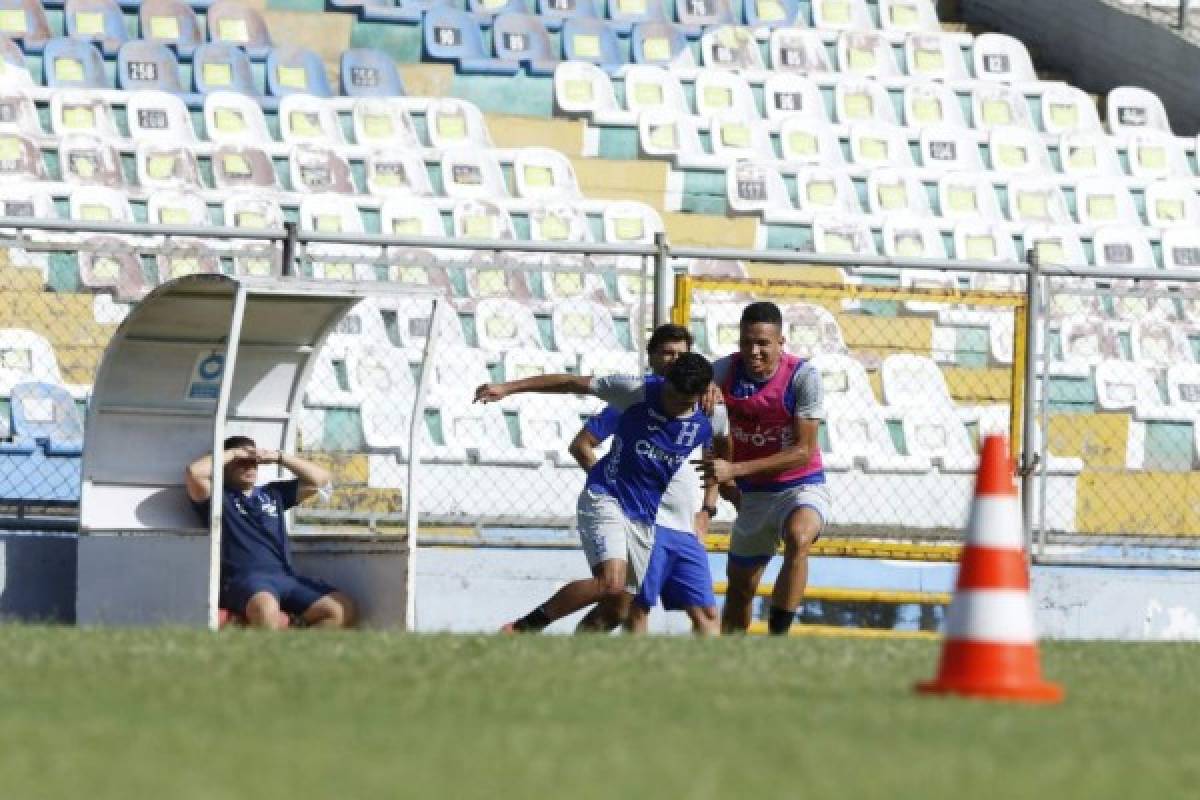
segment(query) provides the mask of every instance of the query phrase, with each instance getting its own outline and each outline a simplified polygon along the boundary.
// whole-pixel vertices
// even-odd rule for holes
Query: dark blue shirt
[[[235,488],[225,488],[223,492],[221,560],[222,580],[255,572],[294,574],[292,566],[284,513],[298,503],[299,479],[273,481],[257,487],[248,495]],[[193,502],[193,506],[206,522],[210,514],[210,499],[202,502]]]
[[[615,433],[622,413],[621,410],[611,405],[606,405],[602,411],[588,419],[584,426],[586,430],[594,436],[599,442],[603,442]]]

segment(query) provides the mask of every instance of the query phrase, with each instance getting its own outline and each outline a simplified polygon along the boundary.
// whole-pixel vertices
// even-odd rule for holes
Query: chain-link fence
[[[1046,439],[1037,473],[1040,497],[1035,516],[1035,555],[1070,558],[1084,549],[1120,561],[1195,558],[1171,548],[1193,545],[1200,532],[1200,507],[1196,501],[1197,412],[1200,408],[1200,369],[1195,362],[1200,345],[1193,322],[1200,311],[1200,296],[1195,283],[1167,282],[1095,281],[1064,277],[1045,279],[1044,332],[1037,382],[1037,417]]]
[[[1018,279],[939,272],[875,271],[845,283],[839,270],[796,269],[798,275],[826,273],[831,282],[689,278],[677,282],[674,318],[691,324],[701,350],[716,358],[738,350],[740,311],[751,300],[774,300],[783,310],[785,350],[811,361],[822,375],[825,417],[819,433],[825,471],[834,497],[834,510],[828,535],[921,541],[960,537],[976,468],[978,440],[983,433],[1008,432],[1019,419],[1024,377],[1024,349],[1014,346],[1014,330],[1023,330],[1025,301]]]
[[[639,373],[645,370],[645,338],[652,321],[656,260],[646,248],[635,254],[539,245],[480,241],[481,251],[459,242],[371,238],[296,242],[277,230],[255,239],[200,239],[196,230],[71,232],[54,223],[10,232],[8,246],[0,249],[0,412],[1,503],[8,520],[75,513],[86,403],[98,360],[130,305],[164,279],[196,271],[260,275],[290,272],[314,278],[437,288],[447,302],[434,322],[429,299],[388,292],[361,304],[326,342],[309,379],[296,448],[333,468],[337,490],[331,503],[303,512],[310,525],[402,525],[412,454],[407,417],[424,371],[425,343],[432,328],[439,333],[416,443],[421,468],[412,476],[422,525],[569,528],[582,475],[568,445],[600,403],[586,398],[519,395],[491,407],[470,403],[475,385],[545,372]],[[724,253],[677,250],[662,264],[689,276],[674,298],[676,317],[691,326],[699,351],[716,358],[736,350],[739,310],[751,299],[773,298],[785,308],[788,347],[820,365],[827,399],[821,441],[836,502],[835,531],[850,537],[885,536],[904,544],[959,536],[981,434],[1009,432],[1021,454],[1027,280],[1016,272],[938,271],[871,265],[843,270],[786,266],[804,281],[752,280],[750,274],[781,274]],[[1032,448],[1030,496],[1036,557],[1048,560],[1087,554],[1129,562],[1145,558],[1141,545],[1189,546],[1200,530],[1192,495],[1199,388],[1196,284],[1173,272],[1174,282],[1044,277],[1035,318]]]
[[[70,517],[78,501],[84,420],[91,383],[104,348],[130,307],[163,281],[193,272],[280,276],[285,250],[294,256],[291,273],[315,279],[378,283],[389,290],[361,303],[339,325],[315,356],[297,429],[296,450],[331,469],[336,489],[331,502],[301,511],[301,521],[316,525],[401,526],[413,453],[409,424],[415,394],[428,365],[423,419],[418,424],[415,484],[422,524],[465,526],[492,524],[569,526],[582,474],[567,446],[599,404],[588,398],[521,396],[492,407],[471,403],[477,384],[545,372],[640,373],[644,368],[644,334],[653,313],[649,259],[641,255],[558,251],[546,253],[465,249],[460,241],[441,248],[333,241],[289,242],[277,233],[266,240],[205,240],[164,236],[90,235],[22,229],[0,254],[0,285],[7,296],[0,312],[0,402],[5,403],[0,457],[6,459],[3,500],[12,519],[54,511]],[[431,299],[394,292],[398,285],[437,289],[445,300],[435,321]],[[426,365],[426,343],[433,328],[438,331],[436,356]]]

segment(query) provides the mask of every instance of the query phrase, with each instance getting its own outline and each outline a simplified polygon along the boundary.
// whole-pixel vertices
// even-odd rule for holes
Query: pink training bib
[[[793,410],[787,407],[785,398],[797,369],[804,364],[804,360],[783,352],[780,364],[772,378],[749,397],[739,398],[734,396],[733,387],[741,368],[742,360],[740,354],[733,354],[730,371],[721,387],[728,411],[735,463],[767,457],[793,445]],[[747,487],[767,489],[796,482],[804,478],[823,472],[821,455],[818,447],[804,466],[768,477],[744,482]]]

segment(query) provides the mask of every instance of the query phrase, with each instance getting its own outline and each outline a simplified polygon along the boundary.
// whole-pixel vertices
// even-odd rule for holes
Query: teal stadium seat
[[[492,29],[493,46],[497,57],[512,62],[519,62],[525,65],[531,75],[551,75],[559,62],[552,45],[550,37],[539,16],[522,13],[502,13],[494,18]]]
[[[586,61],[597,65],[610,74],[617,74],[625,64],[625,60],[621,52],[616,31],[603,20],[585,17],[572,17],[564,21],[560,37],[562,41],[563,57],[570,60]]]
[[[349,97],[398,97],[406,94],[404,85],[395,63],[389,55],[377,50],[366,48],[353,48],[343,52],[340,59],[340,79],[342,95]]]
[[[197,46],[205,42],[204,32],[192,7],[181,0],[145,0],[139,7],[139,27],[141,38],[174,47],[180,55],[191,55]]]
[[[99,50],[89,42],[63,38],[49,40],[45,45],[42,61],[46,86],[53,88],[75,88],[94,89],[110,88],[103,57]]]
[[[325,71],[323,63],[318,55],[310,50],[291,46],[279,46],[269,52],[266,63],[268,93],[276,98],[298,93],[321,97],[329,97],[332,93]]]
[[[426,11],[423,26],[423,39],[425,55],[431,60],[457,63],[459,72],[484,74],[513,75],[519,71],[519,64],[491,57],[487,53],[480,28],[476,20],[470,13],[445,6],[437,6]]]
[[[0,34],[19,43],[25,52],[40,53],[52,35],[46,13],[39,0],[0,0]]]
[[[218,0],[207,10],[206,15],[209,41],[216,43],[223,43],[243,48],[248,54],[256,58],[265,57],[272,44],[272,41],[264,20],[256,10],[233,0]]]
[[[245,51],[235,45],[215,42],[197,46],[193,58],[193,80],[196,91],[205,95],[219,91],[229,91],[254,96],[260,95],[255,83],[250,60]]]

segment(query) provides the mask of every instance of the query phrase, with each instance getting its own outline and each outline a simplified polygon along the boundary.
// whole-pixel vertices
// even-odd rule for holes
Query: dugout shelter
[[[319,349],[344,315],[379,286],[298,279],[191,275],[163,284],[132,309],[109,344],[96,376],[94,392],[87,416],[80,508],[76,618],[79,625],[140,625],[173,624],[217,628],[221,503],[214,503],[207,525],[194,510],[184,489],[184,466],[206,452],[217,453],[226,435],[248,434],[263,448],[292,452],[305,388]],[[291,525],[293,557],[298,571],[330,581],[356,598],[364,627],[402,627],[411,616],[409,537],[366,535],[296,535]],[[277,466],[260,467],[260,482],[275,479]],[[221,469],[213,473],[214,497],[222,491]]]

